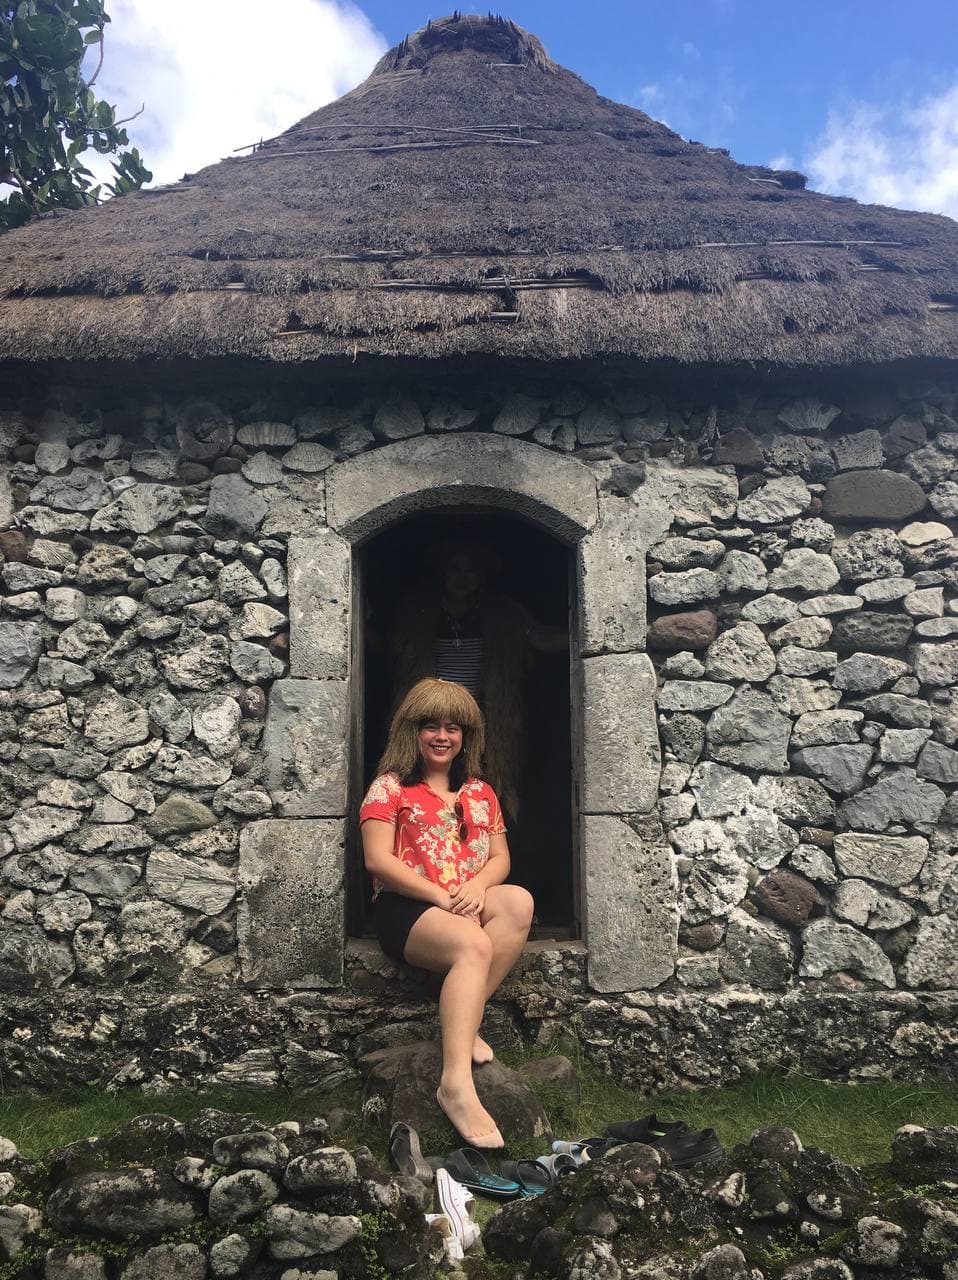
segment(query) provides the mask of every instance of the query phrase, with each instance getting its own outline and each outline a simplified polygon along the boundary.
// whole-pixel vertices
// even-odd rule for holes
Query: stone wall
[[[510,1028],[547,1037],[574,1011],[589,1052],[621,1067],[639,1047],[655,1056],[650,1079],[729,1076],[755,1062],[741,1035],[747,1008],[780,1027],[783,1047],[821,1000],[848,999],[873,1032],[875,1011],[894,1009],[893,1028],[926,1026],[957,986],[958,710],[951,691],[958,671],[958,432],[955,387],[906,382],[692,392],[519,376],[511,382],[371,388],[343,383],[281,391],[244,382],[163,389],[40,388],[2,402],[0,440],[8,466],[0,476],[0,747],[4,830],[0,837],[0,984],[6,1060],[16,1079],[76,1077],[65,1043],[98,1027],[105,1076],[136,1059],[135,1078],[215,1075],[215,1040],[197,1029],[198,1057],[180,1062],[161,1029],[125,1037],[115,997],[124,992],[131,1027],[161,998],[249,1012],[244,987],[335,987],[341,976],[348,653],[344,631],[332,656],[321,642],[342,627],[349,550],[335,528],[367,536],[362,514],[325,517],[352,459],[391,447],[444,457],[459,432],[573,458],[594,481],[601,556],[574,502],[553,531],[579,550],[580,655],[593,665],[584,719],[585,911],[593,954],[543,952],[508,1004]],[[348,1058],[355,998],[372,1037],[385,993],[350,965],[346,992],[304,994],[314,1011],[306,1028],[279,1016],[273,1041],[244,1029],[280,1075],[297,1051]],[[289,619],[287,558],[291,538],[330,543],[313,644]],[[904,1074],[941,1067],[952,1048],[941,1031],[919,1053],[920,1030],[909,1030],[897,1061],[859,1034],[860,1062]],[[678,1028],[721,1008],[699,1066],[675,1061]],[[545,463],[516,484],[516,507],[546,525]],[[604,778],[624,744],[629,811],[617,813]],[[641,725],[653,723],[642,561],[648,570],[648,649],[656,667],[661,756]],[[429,506],[429,494],[398,484],[392,518]],[[415,1001],[388,1015],[397,1028],[424,1015]],[[310,837],[296,854],[285,840],[293,818]],[[69,991],[80,1022],[56,1024]],[[836,1052],[833,1070],[849,1071],[856,1054]],[[218,1065],[243,1057],[234,1037]]]

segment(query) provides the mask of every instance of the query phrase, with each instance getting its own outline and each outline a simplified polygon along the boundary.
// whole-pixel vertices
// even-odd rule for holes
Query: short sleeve
[[[506,829],[500,804],[497,796],[491,787],[487,787],[488,796],[490,804],[490,814],[489,833],[492,835],[502,835],[506,833]]]
[[[387,822],[394,826],[396,825],[401,793],[401,788],[398,778],[392,774],[383,774],[373,780],[360,806],[359,819],[360,825],[369,818]]]

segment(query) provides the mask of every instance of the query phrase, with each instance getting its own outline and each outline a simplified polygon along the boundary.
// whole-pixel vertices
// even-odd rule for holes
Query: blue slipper
[[[442,1167],[448,1171],[454,1179],[470,1190],[490,1197],[507,1200],[517,1198],[521,1193],[521,1187],[517,1181],[494,1174],[485,1158],[479,1150],[469,1147],[462,1147],[454,1150],[446,1155],[442,1162]]]

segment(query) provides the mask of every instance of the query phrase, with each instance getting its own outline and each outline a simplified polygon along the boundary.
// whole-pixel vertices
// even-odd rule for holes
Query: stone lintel
[[[583,820],[583,882],[589,986],[599,992],[633,991],[657,986],[673,975],[676,960],[678,924],[677,880],[672,852],[665,838],[651,826],[647,836],[641,836],[635,828],[618,816],[588,815]]]
[[[407,515],[446,507],[498,509],[525,516],[566,543],[575,543],[597,520],[596,479],[582,463],[530,442],[490,434],[458,433],[448,436],[425,436],[388,445],[338,464],[327,472],[327,519],[349,542],[363,542]]]
[[[351,573],[351,550],[349,544],[330,530],[318,530],[314,537],[294,537],[289,540],[288,557],[290,639],[290,676],[326,680],[345,680],[348,674]]]
[[[332,987],[342,985],[345,938],[344,891],[344,819],[272,819],[248,823],[241,833],[239,875],[241,894],[237,921],[240,964],[244,982],[252,987],[302,989]]]
[[[587,655],[609,652],[630,652],[644,649],[646,638],[646,608],[645,547],[639,509],[627,499],[599,494],[599,523],[578,543],[577,566],[580,607],[580,654]]]
[[[348,780],[347,741],[349,718],[349,687],[347,681],[288,679],[275,682],[271,689],[263,743],[268,769],[268,786],[279,813],[284,817],[339,817],[345,813]]]
[[[647,813],[656,803],[661,771],[661,753],[655,710],[656,677],[652,662],[646,654],[630,653],[588,657],[579,662],[579,685],[582,702],[582,812],[589,814]]]

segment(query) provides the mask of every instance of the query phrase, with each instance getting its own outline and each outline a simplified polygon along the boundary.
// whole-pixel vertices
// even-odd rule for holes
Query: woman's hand
[[[484,907],[485,892],[481,885],[477,885],[474,881],[467,881],[454,893],[450,895],[451,911],[456,914],[474,918],[478,921]]]

